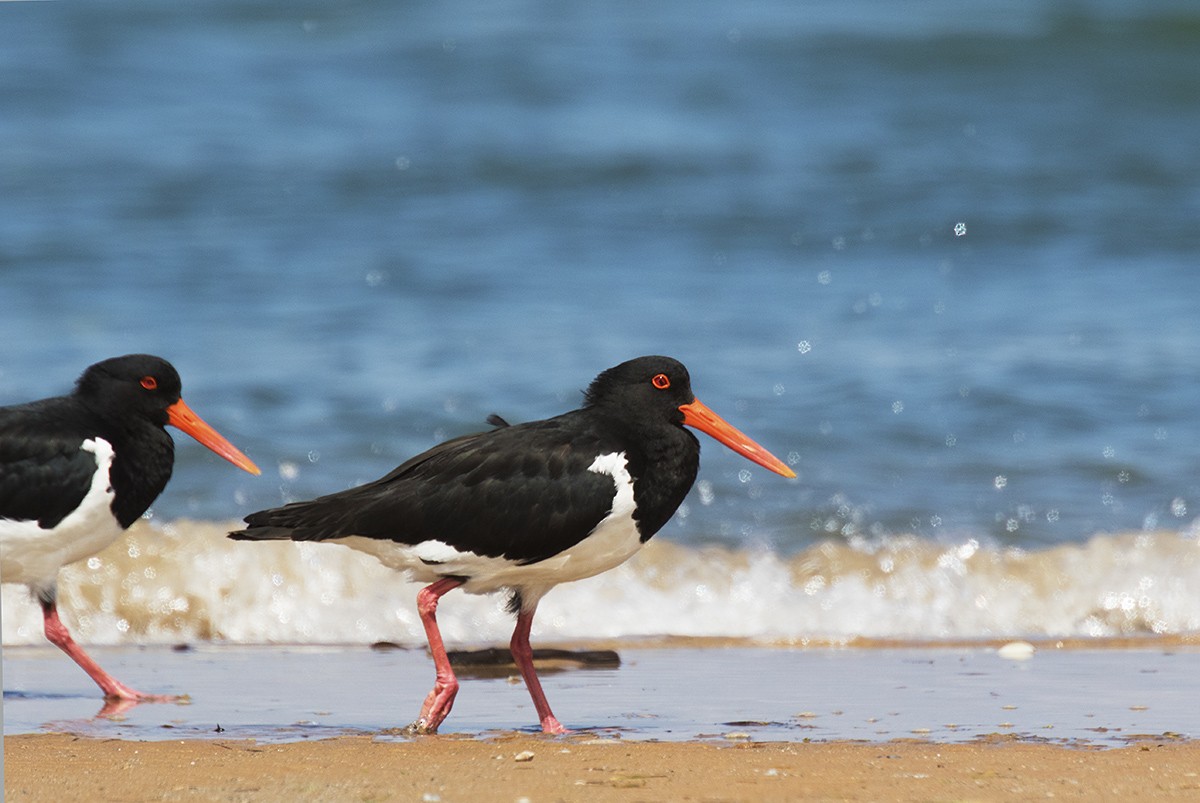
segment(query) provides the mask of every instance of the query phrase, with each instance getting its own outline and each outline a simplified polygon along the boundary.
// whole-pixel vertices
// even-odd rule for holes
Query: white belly
[[[35,521],[0,519],[0,572],[3,582],[21,582],[36,589],[53,587],[59,568],[102,551],[119,537],[122,531],[111,509],[114,494],[109,477],[114,451],[107,441],[97,438],[84,441],[80,449],[95,454],[97,468],[88,491],[79,506],[53,528],[44,529]]]
[[[615,492],[611,511],[582,541],[547,559],[526,565],[501,557],[490,557],[456,549],[445,542],[433,540],[411,545],[358,536],[351,536],[332,540],[372,555],[389,567],[407,572],[417,582],[432,582],[444,576],[459,576],[468,578],[462,588],[469,593],[486,593],[506,588],[519,590],[527,604],[535,602],[554,585],[590,577],[620,565],[640,549],[642,542],[633,514],[635,509],[632,478],[628,473],[623,452],[598,456],[588,470],[613,476]]]

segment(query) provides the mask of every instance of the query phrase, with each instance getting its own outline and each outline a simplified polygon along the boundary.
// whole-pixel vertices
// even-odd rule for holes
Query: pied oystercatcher
[[[242,453],[194,413],[180,397],[181,385],[178,373],[166,360],[148,355],[129,355],[102,361],[86,369],[70,395],[0,408],[0,569],[3,581],[27,584],[43,609],[45,636],[65,652],[99,685],[107,699],[132,702],[169,700],[173,698],[137,692],[110,676],[74,641],[56,611],[56,579],[59,568],[102,551],[147,510],[167,484],[173,469],[174,443],[164,428],[169,422],[238,467],[257,475],[260,470]]]
[[[546,733],[566,732],[550,709],[534,668],[528,636],[539,599],[556,584],[596,575],[627,560],[670,519],[692,486],[698,471],[700,443],[683,425],[700,429],[749,459],[785,477],[796,475],[784,464],[694,398],[687,369],[673,358],[653,356],[631,360],[601,373],[585,392],[583,408],[549,419],[510,426],[496,416],[489,420],[499,428],[450,440],[416,456],[375,482],[320,498],[250,514],[246,528],[230,535],[239,540],[331,541],[359,549],[429,585],[418,594],[418,607],[436,667],[436,682],[410,732],[434,733],[450,712],[458,687],[435,620],[439,597],[458,586],[470,593],[510,590],[509,608],[518,617],[510,646]]]

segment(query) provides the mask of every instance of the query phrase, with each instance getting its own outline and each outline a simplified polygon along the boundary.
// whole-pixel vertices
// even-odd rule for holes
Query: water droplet
[[[802,354],[806,354],[810,352],[812,347],[809,341],[805,340],[801,340],[797,345],[797,350]]]
[[[1184,517],[1187,513],[1187,505],[1184,499],[1176,497],[1178,498],[1173,499],[1171,505],[1171,511],[1174,516],[1179,517]]]
[[[997,490],[1001,490],[1005,488],[1008,481],[1006,476],[1002,475],[997,475],[994,479],[994,486]]]
[[[902,412],[904,408],[903,402],[899,400],[892,403],[891,409],[894,414],[898,414]]]
[[[1111,446],[1105,446],[1102,453],[1104,457],[1110,459],[1115,456],[1115,449]]]
[[[953,231],[955,235],[959,237],[964,236],[967,232],[967,227],[965,222],[959,222],[954,225]]]
[[[830,270],[824,270],[819,273],[817,279],[819,284],[826,285],[830,285],[832,277]]]

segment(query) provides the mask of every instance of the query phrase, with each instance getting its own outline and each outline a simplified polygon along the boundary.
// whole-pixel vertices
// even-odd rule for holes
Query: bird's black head
[[[666,356],[646,356],[624,362],[599,374],[585,392],[585,407],[614,411],[624,419],[634,418],[657,424],[667,422],[680,425],[684,424],[684,412],[679,408],[694,401],[687,369],[678,361]]]
[[[603,372],[594,380],[585,394],[585,407],[600,410],[628,426],[645,433],[664,424],[685,425],[699,429],[748,459],[785,477],[795,477],[794,472],[772,454],[735,428],[694,397],[691,387],[689,374],[684,366],[672,358],[660,356],[647,356],[628,361]]]
[[[256,475],[261,472],[249,459],[188,407],[181,397],[181,380],[175,368],[164,359],[150,355],[138,354],[108,359],[90,366],[78,380],[75,395],[113,429],[130,430],[139,428],[139,422],[147,422],[160,428],[170,424],[186,433],[214,452],[240,468]]]
[[[134,417],[145,419],[159,426],[168,424],[168,408],[181,399],[181,380],[175,368],[167,361],[152,355],[136,354],[108,359],[88,367],[77,382],[76,393],[88,406],[103,417],[127,419]]]

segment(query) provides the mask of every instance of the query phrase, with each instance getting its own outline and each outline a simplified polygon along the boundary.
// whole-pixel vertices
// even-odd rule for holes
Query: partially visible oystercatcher
[[[418,607],[436,667],[435,684],[410,732],[435,733],[451,709],[458,687],[436,623],[438,598],[455,587],[474,594],[506,589],[511,593],[509,608],[518,617],[510,647],[546,733],[566,732],[551,710],[534,669],[529,634],[539,600],[556,584],[592,576],[625,562],[666,523],[680,505],[697,476],[700,446],[685,424],[705,432],[752,461],[788,478],[796,476],[788,467],[694,398],[685,366],[668,357],[653,356],[631,360],[601,373],[585,392],[583,408],[543,421],[507,426],[497,417],[495,430],[450,440],[409,460],[376,482],[323,497],[249,515],[246,528],[230,534],[237,540],[332,541],[356,548],[428,585],[418,595]]]
[[[93,364],[81,375],[72,394],[0,409],[0,576],[3,582],[26,583],[43,608],[45,637],[69,655],[96,682],[109,700],[138,702],[174,699],[135,691],[106,673],[72,638],[56,612],[56,581],[59,568],[102,551],[147,510],[171,478],[175,446],[164,426],[176,426],[236,466],[257,475],[260,469],[198,416],[182,401],[180,376],[166,360],[148,355],[128,355]]]

